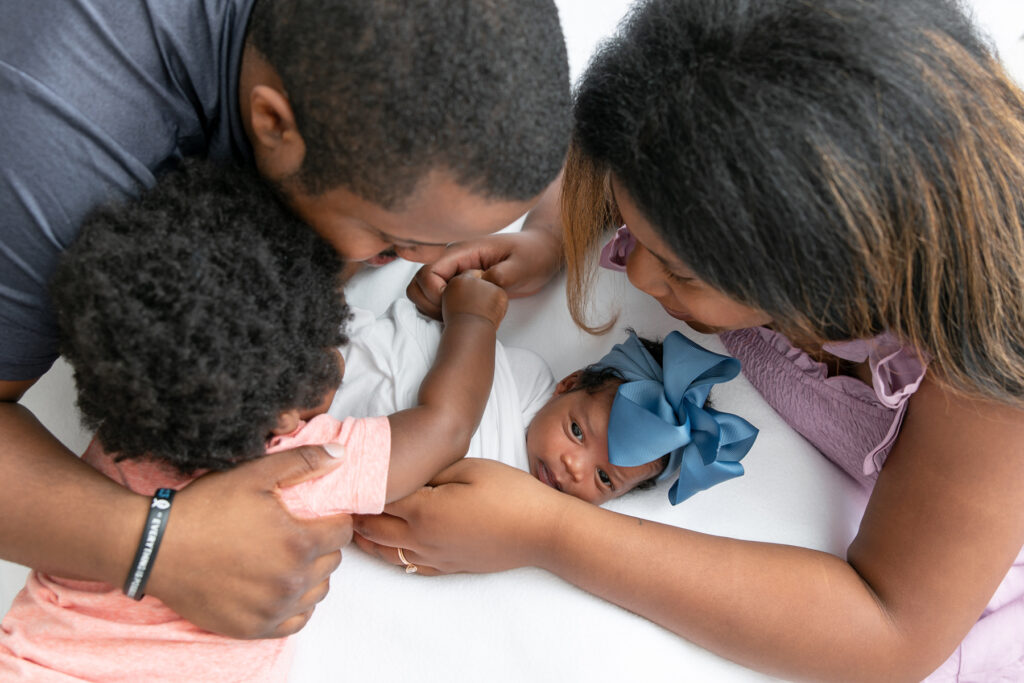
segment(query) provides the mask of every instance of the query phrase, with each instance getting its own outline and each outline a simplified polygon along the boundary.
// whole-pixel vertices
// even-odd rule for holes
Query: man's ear
[[[292,108],[285,93],[267,84],[260,84],[252,87],[249,94],[250,139],[257,165],[262,175],[272,181],[279,181],[296,173],[301,166],[306,150],[304,141],[298,129]]]
[[[576,386],[583,371],[581,370],[577,370],[562,379],[556,386],[554,393],[556,395],[565,393],[571,390]]]
[[[290,434],[298,427],[301,420],[298,409],[291,409],[280,414],[276,426],[270,431],[273,435],[278,436]]]

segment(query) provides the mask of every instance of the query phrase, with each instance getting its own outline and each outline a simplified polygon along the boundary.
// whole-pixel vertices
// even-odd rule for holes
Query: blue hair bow
[[[657,480],[662,481],[678,473],[678,477],[668,493],[673,506],[706,488],[743,474],[744,470],[739,461],[747,454],[759,431],[739,416],[704,407],[711,385],[733,379],[740,371],[740,361],[704,349],[676,331],[667,336],[663,344],[663,364],[659,365],[632,331],[625,342],[617,345],[594,366],[618,369],[626,381],[617,391],[612,407],[607,430],[609,461],[617,466],[638,466],[670,454],[669,463]]]

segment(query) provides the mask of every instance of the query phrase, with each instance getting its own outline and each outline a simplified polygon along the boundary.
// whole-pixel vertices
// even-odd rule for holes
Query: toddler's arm
[[[503,289],[481,278],[480,271],[470,271],[450,279],[442,295],[442,316],[445,325],[433,365],[421,384],[417,405],[389,416],[391,435],[391,457],[387,486],[387,502],[400,499],[420,488],[437,473],[463,456],[480,421],[493,380],[496,333],[507,307],[507,297]]]

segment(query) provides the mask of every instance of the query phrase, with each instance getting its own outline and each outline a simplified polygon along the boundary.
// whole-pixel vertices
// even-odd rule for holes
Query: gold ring
[[[410,562],[406,558],[403,549],[399,547],[397,550],[399,559],[405,567],[405,572],[408,574],[416,573],[418,570],[418,566]]]

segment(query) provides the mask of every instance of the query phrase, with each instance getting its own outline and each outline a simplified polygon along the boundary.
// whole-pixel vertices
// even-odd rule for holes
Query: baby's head
[[[647,488],[679,471],[680,476],[668,495],[674,505],[696,492],[743,473],[739,461],[751,447],[758,431],[740,417],[711,409],[707,399],[712,384],[732,379],[739,371],[739,361],[706,350],[674,331],[662,344],[637,337],[631,330],[629,338],[599,361],[560,380],[551,399],[540,409],[527,428],[527,449],[530,472],[546,485],[598,505],[636,488]]]
[[[149,457],[164,461],[186,475],[198,469],[221,470],[264,455],[267,435],[287,428],[297,414],[319,407],[342,379],[337,346],[344,342],[343,325],[348,316],[338,277],[341,264],[331,248],[290,212],[266,185],[250,171],[190,161],[135,200],[95,211],[85,222],[78,240],[64,253],[50,287],[57,316],[63,354],[73,367],[83,420],[107,450],[123,458]]]
[[[567,375],[557,384],[553,395],[534,417],[527,429],[527,449],[530,472],[545,484],[598,506],[637,488],[651,488],[668,463],[668,455],[637,466],[617,466],[610,463],[608,453],[608,427],[610,414],[617,390],[625,381],[621,372],[613,367],[591,365]],[[660,362],[662,344],[648,340],[640,340]]]

